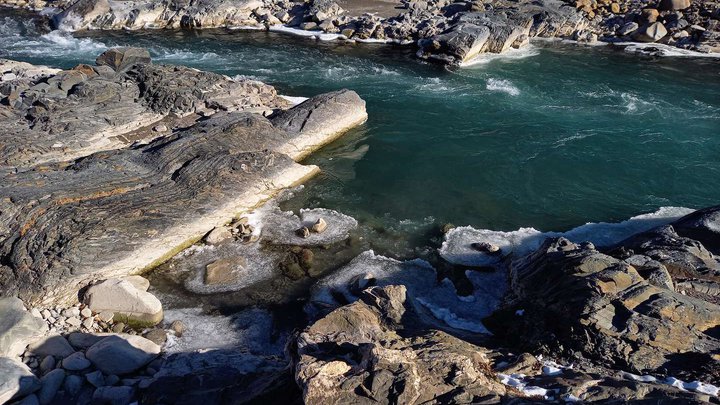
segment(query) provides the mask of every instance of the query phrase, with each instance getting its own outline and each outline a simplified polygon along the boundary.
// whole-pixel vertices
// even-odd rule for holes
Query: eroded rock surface
[[[297,347],[296,380],[303,389],[303,398],[306,403],[426,403],[430,401],[449,403],[499,400],[506,392],[505,386],[500,383],[492,372],[482,349],[438,330],[423,329],[416,318],[404,286],[373,287],[363,292],[359,301],[335,310],[306,329],[298,338]]]
[[[108,66],[87,67],[59,73],[40,83],[21,91],[17,105],[0,107],[0,121],[11,130],[1,131],[0,170],[0,293],[19,296],[28,303],[77,300],[77,290],[92,281],[133,274],[159,263],[242,211],[252,208],[284,187],[294,186],[315,173],[318,168],[294,163],[300,154],[285,154],[296,149],[308,153],[355,124],[366,115],[364,102],[353,92],[342,91],[310,99],[310,104],[298,106],[316,129],[287,132],[256,112],[288,106],[285,100],[277,97],[273,88],[258,82],[237,82],[220,75],[187,68],[137,63],[116,72]],[[109,137],[107,131],[116,133],[145,113],[157,116],[193,114],[185,124],[166,134],[134,134],[148,144],[129,146],[130,137]],[[345,109],[330,113],[326,104],[336,107],[338,98],[345,100]],[[60,140],[67,148],[52,147]],[[95,152],[78,160],[65,160]],[[196,121],[203,114],[211,117]]]
[[[522,347],[543,348],[574,358],[588,358],[611,367],[642,373],[679,375],[703,381],[717,382],[719,366],[717,356],[720,351],[720,340],[717,332],[720,324],[720,306],[708,299],[707,291],[693,294],[673,289],[673,282],[692,280],[712,286],[717,280],[720,263],[700,242],[681,237],[669,226],[661,227],[632,237],[606,253],[599,252],[591,243],[575,244],[563,238],[549,239],[535,252],[512,262],[510,268],[512,292],[505,310],[495,314],[489,322],[492,331]],[[511,311],[523,310],[523,317],[512,316]],[[688,223],[688,219],[681,219],[678,223]]]

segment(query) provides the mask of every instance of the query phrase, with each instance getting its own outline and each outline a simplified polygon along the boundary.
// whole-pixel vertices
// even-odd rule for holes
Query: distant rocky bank
[[[500,53],[526,45],[532,38],[557,38],[589,43],[601,41],[612,43],[638,42],[703,53],[720,53],[720,7],[718,3],[698,0],[648,0],[640,1],[618,0],[547,0],[537,1],[483,0],[473,1],[425,0],[397,1],[397,15],[390,17],[374,16],[371,4],[367,14],[353,15],[331,0],[313,0],[304,2],[257,0],[193,2],[135,0],[119,2],[104,0],[55,1],[35,0],[1,0],[0,5],[44,11],[55,28],[67,30],[176,29],[224,28],[269,30],[330,40],[415,44],[418,58],[450,64],[466,63],[482,53]],[[656,48],[643,46],[643,52],[653,54],[669,53]]]

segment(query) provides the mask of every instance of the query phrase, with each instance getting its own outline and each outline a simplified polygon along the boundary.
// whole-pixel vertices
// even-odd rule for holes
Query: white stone
[[[162,305],[156,297],[149,293],[137,288],[134,284],[127,280],[115,279],[109,279],[90,287],[85,295],[85,302],[91,310],[97,313],[105,311],[113,311],[116,322],[121,317],[123,321],[136,322],[145,325],[154,325],[160,322],[163,317]]]
[[[15,360],[5,357],[0,357],[0,403],[5,403],[16,397],[22,397],[38,390],[41,386],[40,381],[35,377],[27,366]]]
[[[0,298],[0,356],[5,356],[13,358],[22,354],[29,341],[31,341],[41,336],[47,329],[46,323],[27,312],[21,300],[14,297]]]

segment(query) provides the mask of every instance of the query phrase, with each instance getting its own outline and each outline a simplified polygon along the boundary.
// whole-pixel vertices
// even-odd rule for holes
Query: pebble
[[[42,314],[41,313],[37,308],[33,308],[31,311],[31,314],[36,317],[39,318],[43,318]]]
[[[175,335],[179,337],[182,336],[186,329],[186,328],[185,324],[181,321],[180,320],[176,320],[171,323],[169,328],[173,331]]]
[[[86,318],[82,323],[83,327],[84,327],[89,330],[91,330],[93,326],[94,322],[93,318]]]
[[[297,231],[297,235],[303,238],[308,238],[310,235],[310,230],[306,227],[302,227]]]
[[[120,322],[113,325],[112,330],[115,333],[122,333],[125,327],[125,324],[121,322]]]
[[[85,307],[80,313],[81,314],[83,318],[88,318],[92,316],[92,312],[89,308]]]
[[[85,377],[90,384],[94,386],[99,388],[105,385],[105,379],[101,371],[97,370],[97,371],[86,374]]]
[[[70,317],[72,318],[68,318],[65,322],[69,325],[75,327],[79,327],[81,324],[82,323],[80,319],[76,317]]]

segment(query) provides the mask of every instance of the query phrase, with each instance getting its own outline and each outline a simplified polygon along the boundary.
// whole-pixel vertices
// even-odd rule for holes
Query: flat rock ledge
[[[365,104],[353,91],[344,90],[314,97],[284,113],[289,104],[269,86],[255,81],[236,81],[220,75],[177,66],[154,65],[139,51],[125,48],[100,58],[100,66],[81,66],[37,79],[2,83],[13,91],[2,93],[0,107],[0,257],[0,295],[16,295],[32,306],[77,302],[77,292],[94,281],[140,273],[156,265],[203,237],[207,232],[270,198],[280,189],[300,184],[320,169],[294,162],[366,119]],[[305,125],[288,125],[296,115],[307,117]]]

